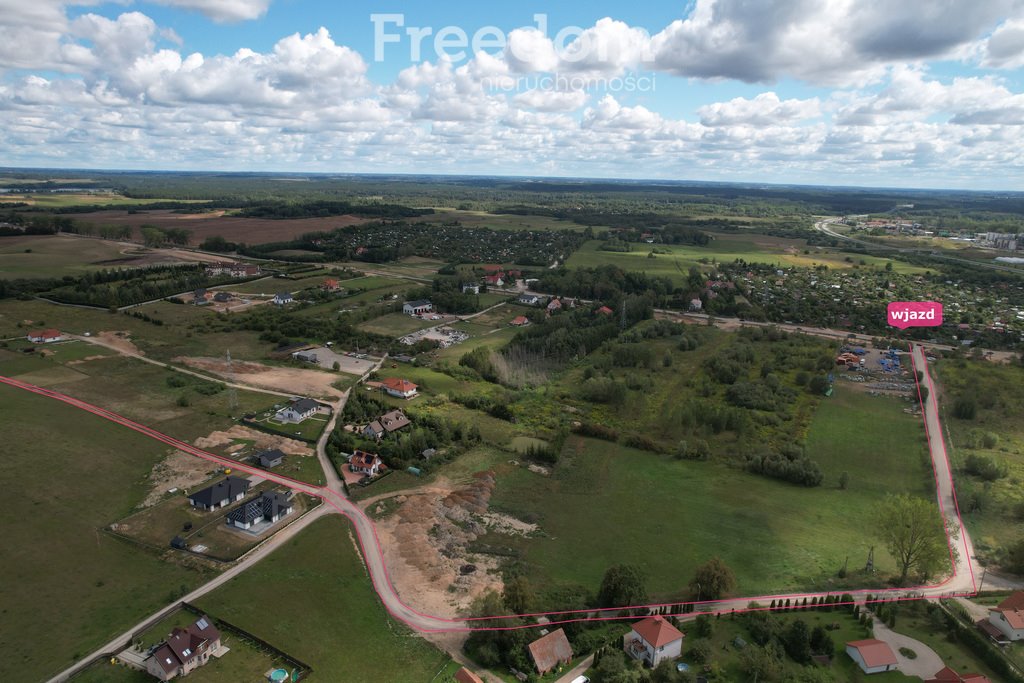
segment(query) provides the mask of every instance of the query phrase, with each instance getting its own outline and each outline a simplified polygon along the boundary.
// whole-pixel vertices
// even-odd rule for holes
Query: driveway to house
[[[587,670],[593,666],[594,660],[594,655],[591,654],[570,671],[565,674],[556,680],[555,683],[570,683],[578,677],[584,674]]]
[[[931,648],[917,640],[894,631],[875,617],[874,637],[886,643],[891,647],[897,658],[899,671],[908,676],[916,676],[925,680],[929,680],[944,667],[943,661]],[[906,648],[913,651],[917,655],[913,660],[900,653],[899,648]]]

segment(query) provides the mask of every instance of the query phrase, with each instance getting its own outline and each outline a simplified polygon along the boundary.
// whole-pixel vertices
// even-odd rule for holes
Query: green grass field
[[[807,247],[805,241],[756,235],[720,235],[706,247],[671,245],[634,244],[632,252],[613,252],[600,250],[601,240],[588,241],[569,258],[566,265],[571,268],[590,267],[606,264],[614,264],[627,271],[645,272],[649,275],[667,277],[677,281],[685,280],[689,267],[701,264],[700,259],[728,262],[740,259],[750,262],[765,263],[781,266],[813,267],[822,264],[834,269],[851,268],[862,260],[869,266],[883,268],[890,259],[841,252],[836,250]],[[924,270],[899,261],[891,260],[895,272],[924,272]],[[654,248],[669,250],[669,254],[656,254],[654,258],[648,258],[648,253]],[[810,254],[802,253],[806,248]]]
[[[835,576],[848,554],[855,566],[862,566],[870,546],[879,544],[870,532],[872,509],[889,491],[925,492],[932,475],[923,458],[922,428],[916,419],[901,412],[896,401],[861,396],[837,390],[834,402],[825,402],[811,425],[807,450],[825,471],[825,486],[808,489],[745,473],[721,463],[678,461],[604,442],[571,437],[550,477],[497,462],[498,484],[491,506],[540,523],[545,537],[524,539],[492,538],[490,542],[517,547],[524,567],[539,586],[576,584],[596,587],[605,568],[620,561],[637,563],[647,572],[649,589],[656,597],[681,597],[693,568],[717,553],[737,572],[741,593],[750,595],[785,589],[828,590],[839,585]],[[850,472],[850,489],[841,492],[834,484],[842,470]],[[882,570],[893,569],[890,559],[876,547]],[[852,583],[869,584],[869,577],[854,576]]]
[[[191,200],[148,198],[130,198],[116,193],[102,192],[84,192],[80,193],[66,192],[54,193],[0,194],[0,208],[6,203],[24,202],[34,206],[44,208],[61,209],[76,206],[104,206],[108,205],[129,206],[134,206],[171,201],[179,202],[202,201],[200,200]]]
[[[361,330],[394,338],[400,337],[415,331],[439,325],[443,322],[418,318],[402,313],[390,313],[359,324],[355,327]]]
[[[147,475],[168,450],[163,445],[97,417],[46,398],[4,386],[0,390],[4,437],[10,445],[0,475],[4,490],[17,492],[15,505],[5,506],[0,516],[4,531],[4,548],[0,555],[0,568],[5,578],[0,584],[0,646],[7,655],[0,662],[0,676],[8,680],[39,680],[51,676],[185,591],[210,578],[101,533],[103,527],[132,510],[148,492]],[[7,362],[0,361],[1,374]]]
[[[96,239],[83,239],[49,236],[0,237],[0,279],[59,277],[66,275],[75,276],[109,266],[106,262],[125,258],[121,251],[124,247],[115,242]]]
[[[386,681],[427,683],[448,663],[448,657],[388,617],[373,590],[359,556],[354,549],[349,523],[337,516],[319,520],[272,555],[226,585],[201,599],[198,606],[259,636],[311,665],[317,680],[363,682]]]

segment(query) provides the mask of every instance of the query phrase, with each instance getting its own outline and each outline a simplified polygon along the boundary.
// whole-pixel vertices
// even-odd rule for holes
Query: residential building
[[[690,300],[689,305],[689,310],[697,312],[701,311],[703,306],[701,299],[695,297]]]
[[[324,280],[321,286],[322,289],[329,292],[334,292],[340,289],[339,281],[337,279],[329,278]]]
[[[409,399],[417,395],[418,385],[404,379],[394,378],[386,378],[381,381],[381,385],[385,392],[390,395],[399,398]]]
[[[196,305],[204,305],[208,303],[208,294],[206,288],[197,288],[193,293],[193,303]]]
[[[503,274],[497,274],[493,275],[488,275],[483,278],[485,284],[489,286],[495,287],[499,287],[504,286],[505,282]]]
[[[480,285],[476,283],[464,283],[461,287],[461,291],[465,294],[472,294],[476,295],[479,294]]]
[[[663,661],[675,659],[681,656],[681,652],[684,635],[663,617],[659,615],[646,618],[633,624],[630,632],[625,635],[623,640],[624,648],[627,654],[653,668]]]
[[[572,659],[573,653],[563,629],[559,628],[528,644],[528,652],[539,674],[543,675],[560,665],[569,663]]]
[[[985,676],[975,673],[970,673],[960,674],[949,667],[945,667],[937,673],[933,679],[929,679],[924,683],[990,683],[990,680]]]
[[[862,670],[866,674],[880,673],[897,669],[897,660],[895,654],[887,643],[876,639],[866,639],[846,643],[846,652]]]
[[[410,315],[419,315],[432,311],[432,303],[428,300],[416,300],[403,303],[403,313]]]
[[[250,480],[231,475],[211,486],[201,490],[189,496],[189,501],[192,506],[201,510],[210,511],[224,507],[243,498],[251,486]]]
[[[288,495],[276,492],[266,491],[258,498],[248,502],[228,513],[226,517],[226,525],[247,530],[262,522],[275,523],[293,511],[293,506]]]
[[[31,331],[27,336],[28,341],[35,343],[50,343],[60,341],[64,338],[59,330],[52,328],[47,329]]]
[[[1024,591],[1016,591],[989,611],[989,623],[1001,632],[1009,641],[1016,641],[1024,639]]]
[[[609,316],[613,314],[613,309],[607,306],[603,305],[594,311],[599,315]]]
[[[224,303],[228,302],[232,299],[232,295],[230,293],[222,291],[217,291],[213,297],[213,301],[219,303]]]
[[[529,325],[530,323],[529,319],[525,316],[516,316],[511,322],[510,320],[510,325],[519,327]]]
[[[547,308],[548,313],[551,313],[559,311],[563,308],[562,302],[557,298],[552,298],[552,300],[548,303]]]
[[[210,656],[218,656],[221,648],[221,635],[208,616],[203,615],[186,629],[176,628],[171,631],[166,640],[159,644],[145,662],[147,672],[161,681],[168,681],[178,676],[186,676],[197,668],[208,663]]]
[[[363,431],[364,435],[378,440],[389,434],[399,430],[411,424],[410,420],[404,414],[401,410],[393,410],[381,416],[364,427]]]
[[[275,305],[284,305],[292,303],[295,300],[290,292],[280,292],[275,295],[272,301]]]
[[[275,417],[279,422],[294,423],[299,423],[317,413],[320,407],[319,403],[311,399],[304,398],[292,402],[291,404],[277,411]]]
[[[456,673],[454,677],[456,683],[483,683],[482,679],[473,672],[465,667],[461,667]]]
[[[525,305],[534,306],[538,306],[541,300],[540,296],[533,294],[522,294],[517,298],[518,303]]]
[[[360,450],[356,450],[349,460],[349,470],[355,473],[362,473],[372,477],[377,475],[384,466],[382,460],[375,454],[368,453]]]
[[[257,461],[261,467],[268,469],[281,465],[286,455],[278,449],[272,449],[261,452],[257,456]]]

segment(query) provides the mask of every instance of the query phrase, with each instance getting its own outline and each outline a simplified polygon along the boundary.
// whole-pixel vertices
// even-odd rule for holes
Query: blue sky
[[[1024,0],[905,0],[897,5],[881,0],[795,0],[776,4],[725,0],[646,2],[471,3],[325,2],[306,0],[167,0],[90,4],[85,0],[0,1],[0,165],[163,169],[481,173],[1018,189],[1024,174],[1022,67],[1024,63]],[[411,59],[408,26],[472,34],[487,25],[501,29],[503,46],[453,62],[435,52],[431,35],[419,60]],[[384,46],[385,60],[375,61],[374,14],[401,15],[404,26],[387,25],[402,41]],[[559,44],[558,31],[574,26],[585,32]],[[536,30],[536,14],[545,16],[547,33]]]

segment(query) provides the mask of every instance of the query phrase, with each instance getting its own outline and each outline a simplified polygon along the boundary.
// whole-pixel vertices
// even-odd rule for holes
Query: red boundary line
[[[856,596],[868,595],[890,601],[911,601],[925,598],[906,594],[939,588],[955,579],[957,569],[953,556],[953,541],[945,527],[953,575],[938,584],[904,588],[844,590],[840,592],[794,593],[719,600],[660,603],[603,608],[579,609],[483,617],[469,617],[459,620],[425,614],[405,604],[392,584],[375,525],[363,512],[346,499],[340,498],[351,506],[351,510],[344,509],[333,498],[340,495],[328,489],[240,463],[225,457],[210,453],[110,411],[58,392],[0,375],[0,383],[55,399],[121,425],[197,457],[282,484],[320,499],[351,520],[353,513],[366,521],[373,532],[375,548],[390,592],[401,606],[410,613],[438,623],[452,625],[433,629],[410,622],[405,616],[392,610],[382,595],[373,573],[368,571],[375,591],[387,611],[396,619],[421,632],[457,632],[513,630],[588,621],[608,621],[634,619],[638,617],[618,614],[625,610],[647,610],[665,607],[693,606],[695,610],[689,614],[697,614],[696,608],[741,600],[752,602],[791,600],[832,597],[841,594]],[[563,616],[582,613],[587,616],[550,621],[545,624],[519,624],[508,626],[473,627],[464,625],[468,622],[504,620],[548,616]],[[946,516],[938,484],[938,473],[930,456],[931,440],[916,372],[916,364],[911,350],[911,357],[922,415],[936,487],[936,495],[944,521]],[[963,526],[944,442],[940,433],[938,437],[950,476],[951,489],[958,523],[963,531]],[[965,538],[963,543],[972,581],[972,591],[951,592],[950,596],[973,596],[978,591]],[[770,607],[756,607],[730,608],[729,612],[772,611]],[[366,543],[356,528],[356,536],[363,554],[367,555]],[[789,609],[813,608],[821,605],[792,605]],[[931,399],[938,415],[937,399],[932,394]],[[831,605],[847,605],[851,602],[838,602]],[[602,616],[607,612],[617,613],[610,616]]]

